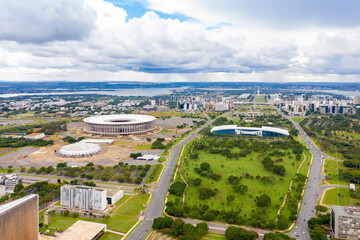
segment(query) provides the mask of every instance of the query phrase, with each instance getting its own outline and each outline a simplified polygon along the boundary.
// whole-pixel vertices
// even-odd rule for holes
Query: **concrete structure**
[[[84,121],[86,124],[84,131],[88,133],[111,137],[125,135],[139,135],[144,134],[155,129],[156,127],[155,122],[156,118],[151,116],[145,115],[122,114],[120,115],[107,115],[85,118]]]
[[[354,96],[354,105],[360,105],[360,96]]]
[[[110,204],[114,204],[120,200],[123,196],[124,195],[123,190],[107,189],[107,203]]]
[[[79,142],[77,143],[76,143],[64,146],[59,150],[57,154],[63,157],[70,157],[75,158],[92,156],[98,154],[102,151],[102,149],[99,145],[90,143],[85,143]]]
[[[15,185],[19,183],[22,183],[22,176],[15,174],[0,174],[0,185],[4,185],[6,188],[10,189],[14,189]]]
[[[45,137],[45,134],[43,133],[33,133],[29,134],[23,137],[26,139],[31,139],[35,140],[36,139],[40,139]]]
[[[224,125],[222,126],[218,126],[211,129],[212,134],[213,133],[222,134],[227,134],[246,135],[259,136],[268,137],[272,137],[289,136],[289,132],[286,130],[278,128],[263,126],[261,128],[251,127],[239,127],[236,125]]]
[[[346,207],[342,206],[338,206],[332,205],[331,210],[330,227],[334,234],[335,238],[342,239],[354,239],[352,240],[360,239],[360,206],[348,206]]]
[[[51,210],[46,210],[44,213],[44,223],[45,225],[49,225],[51,222]]]
[[[39,220],[38,222],[39,215],[38,206],[39,202],[38,199],[38,195],[33,194],[22,198],[0,205],[0,240],[17,240],[21,239],[32,240],[37,240],[39,236]]]
[[[66,206],[70,208],[78,208],[86,210],[84,211],[91,210],[96,210],[100,211],[104,210],[107,206],[107,198],[106,200],[107,193],[106,189],[96,188],[85,186],[69,185],[65,185],[61,187],[61,195],[60,204]]]
[[[137,157],[136,160],[144,160],[148,161],[157,160],[160,158],[160,155],[144,155]]]
[[[156,107],[151,105],[146,105],[144,106],[143,106],[142,110],[145,111],[156,111]]]
[[[0,198],[6,195],[6,187],[4,185],[0,185]]]
[[[356,189],[356,188],[355,184],[349,184],[349,186],[350,190],[355,191]]]
[[[81,240],[89,240],[98,239],[103,233],[107,231],[107,225],[98,223],[79,220],[72,225],[62,233],[59,237],[54,239],[63,240],[68,240],[72,239]]]
[[[21,138],[25,136],[27,134],[25,133],[3,133],[2,136],[4,138]]]
[[[108,145],[112,144],[114,140],[108,139],[84,139],[79,142],[81,143],[88,143],[93,144],[104,145]]]

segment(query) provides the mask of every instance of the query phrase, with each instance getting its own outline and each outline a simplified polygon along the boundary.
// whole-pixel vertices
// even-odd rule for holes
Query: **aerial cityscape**
[[[253,1],[239,0],[217,1],[99,0],[30,0],[10,1],[0,0],[0,185],[0,240],[173,240],[177,239],[192,240],[315,240],[360,239],[360,76],[359,72],[360,4],[356,1]]]

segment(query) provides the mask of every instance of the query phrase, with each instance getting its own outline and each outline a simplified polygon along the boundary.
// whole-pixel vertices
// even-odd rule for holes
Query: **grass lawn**
[[[303,117],[291,117],[291,118],[294,122],[299,123],[305,118]]]
[[[264,96],[256,96],[255,98],[256,102],[261,103],[266,102],[266,97]]]
[[[146,144],[142,145],[137,145],[133,147],[137,150],[147,150],[151,149],[152,144]]]
[[[114,230],[123,232],[127,232],[137,221],[139,219],[135,217],[116,215],[109,218],[101,219],[97,219],[80,217],[74,218],[71,216],[63,216],[59,214],[53,213],[51,215],[51,222],[48,227],[50,229],[58,229],[65,230],[77,221],[80,220],[95,222],[106,224],[108,228]],[[41,222],[41,217],[40,220]]]
[[[327,191],[324,198],[323,203],[329,206],[333,205],[337,205],[344,206],[355,204],[360,202],[360,199],[357,199],[350,197],[350,190],[347,188],[335,188]],[[340,197],[337,195],[340,194]]]
[[[4,169],[0,169],[0,173],[8,173],[9,168],[8,170],[8,168]],[[18,168],[13,168],[10,170],[14,170],[11,172],[13,173],[17,171],[22,170]]]
[[[331,184],[349,185],[349,182],[344,181],[346,180],[339,179],[337,175],[339,169],[344,169],[342,170],[349,169],[345,167],[342,162],[332,160],[328,159],[325,159],[324,170],[325,174],[329,177],[333,179],[331,181],[330,179],[326,180],[326,181]]]
[[[214,240],[226,240],[226,239],[225,235],[221,234],[213,233],[208,233],[201,238],[201,239]]]
[[[186,194],[185,200],[188,205],[200,205],[207,204],[211,209],[231,211],[230,210],[241,210],[241,215],[246,219],[250,218],[253,210],[258,208],[255,202],[255,198],[262,194],[268,194],[271,198],[271,206],[267,208],[267,214],[270,219],[275,219],[278,211],[289,188],[290,182],[295,175],[298,167],[302,161],[296,161],[294,155],[291,150],[287,151],[284,157],[280,157],[284,160],[278,163],[285,166],[286,170],[285,176],[279,176],[265,169],[261,162],[263,158],[259,153],[253,152],[245,157],[237,159],[228,159],[224,156],[219,154],[211,154],[202,150],[197,151],[199,158],[195,160],[186,157],[182,170],[182,174],[188,183],[193,179],[198,178],[202,180],[201,186],[216,188],[219,192],[214,196],[205,200],[199,200],[199,191],[194,185],[190,184]],[[240,184],[248,185],[248,192],[242,195],[234,192],[231,185],[228,181],[229,175],[238,176],[244,176],[245,173],[249,173],[251,177],[242,177]],[[221,175],[221,179],[218,181],[201,176],[195,172],[194,168],[198,168],[203,161],[209,163],[214,172]],[[275,177],[275,184],[261,182],[257,176],[271,176]],[[306,164],[310,161],[310,154],[308,154],[308,162],[303,165],[301,169],[301,173],[306,174],[308,165]],[[228,205],[226,197],[231,194],[235,195],[235,200]],[[236,148],[231,151],[241,151]],[[273,160],[278,159],[273,157]]]
[[[102,236],[101,236],[100,240],[118,240],[122,238],[122,236],[118,235],[108,232],[107,232]]]
[[[130,230],[131,228],[138,220],[137,216],[144,208],[143,204],[147,204],[146,203],[149,197],[149,193],[144,194],[140,193],[116,211],[115,215],[111,217],[102,219],[97,219],[80,217],[74,218],[71,216],[63,216],[59,214],[53,213],[51,215],[51,223],[48,227],[48,229],[58,229],[65,230],[77,221],[80,220],[103,223],[103,224],[107,224],[108,229],[119,231],[124,233]],[[39,221],[43,223],[43,212],[41,212],[39,216]],[[124,202],[129,195],[125,195],[119,202],[120,205],[122,200]],[[43,230],[46,231],[45,227]]]
[[[114,205],[117,206],[110,211],[111,212],[113,212],[114,209],[119,206],[132,196],[133,195],[126,195],[124,194],[122,198]]]
[[[171,152],[169,151],[165,151],[161,153],[161,156],[170,156],[171,154]]]
[[[146,204],[150,195],[149,193],[141,194],[143,193],[139,193],[128,202],[116,211],[115,213],[118,214],[126,215],[131,216],[137,216],[145,207],[142,205]]]
[[[155,165],[152,169],[150,174],[145,183],[147,184],[157,181],[158,178],[161,172],[164,167],[164,165]]]

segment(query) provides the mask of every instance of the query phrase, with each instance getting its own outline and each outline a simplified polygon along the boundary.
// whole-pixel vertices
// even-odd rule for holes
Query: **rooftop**
[[[0,205],[0,213],[4,212],[14,207],[15,206],[25,202],[31,199],[36,198],[37,198],[37,196],[36,194],[33,194],[26,196],[19,199],[14,200],[10,202],[6,203],[2,205]]]
[[[117,115],[105,115],[90,117],[84,119],[83,121],[87,123],[97,124],[116,125],[122,125],[132,123],[130,124],[137,123],[144,123],[156,120],[156,118],[152,116],[145,115],[127,114],[121,114]]]
[[[76,222],[66,230],[57,238],[55,239],[62,240],[67,240],[71,239],[82,240],[86,240],[93,239],[100,232],[104,229],[106,230],[107,225],[98,223],[90,222],[80,220]]]
[[[347,215],[355,215],[360,216],[360,206],[354,205],[344,206],[340,206],[332,205],[331,208],[336,214]]]
[[[107,197],[111,197],[115,195],[120,191],[124,191],[123,190],[111,189],[107,189]]]
[[[31,136],[29,137],[33,136],[36,136],[44,134],[45,133],[33,133],[25,135],[28,137]]]

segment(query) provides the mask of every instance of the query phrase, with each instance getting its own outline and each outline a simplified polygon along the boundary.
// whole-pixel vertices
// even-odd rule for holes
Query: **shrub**
[[[182,182],[176,182],[174,183],[170,186],[169,191],[170,193],[175,195],[178,196],[182,196],[184,191],[186,187],[186,184]]]

